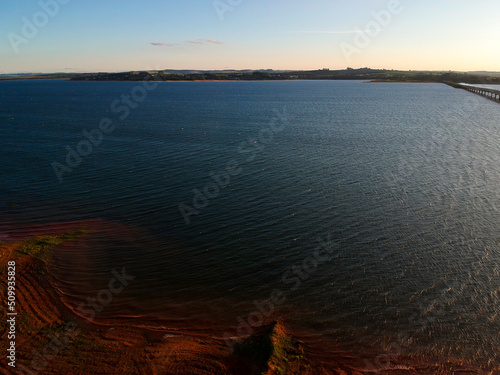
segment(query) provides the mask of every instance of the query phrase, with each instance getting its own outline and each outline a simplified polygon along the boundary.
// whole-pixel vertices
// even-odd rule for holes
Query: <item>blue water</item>
[[[137,278],[99,315],[102,319],[123,316],[143,316],[186,327],[195,322],[222,324],[234,336],[239,324],[257,310],[253,301],[270,299],[273,290],[281,291],[286,298],[276,306],[269,318],[282,318],[295,332],[318,342],[327,342],[343,351],[371,359],[387,351],[387,344],[396,343],[400,348],[392,363],[403,363],[407,358],[440,362],[445,358],[488,368],[497,365],[500,321],[500,250],[498,225],[500,221],[500,106],[494,102],[465,91],[438,84],[386,84],[334,81],[159,83],[157,87],[146,92],[138,82],[80,82],[48,80],[0,82],[0,137],[1,141],[0,224],[5,240],[14,226],[100,219],[126,229],[88,235],[85,244],[56,254],[58,284],[67,302],[75,306],[107,285],[111,270],[124,267]],[[87,153],[60,181],[53,168],[54,161],[65,165],[68,148],[75,150],[83,139],[82,132],[97,129],[102,119],[109,119],[115,128]],[[211,184],[211,198],[194,207],[195,188],[202,192],[216,174],[233,171],[216,190]],[[331,249],[322,262],[306,264],[319,243],[330,239]],[[128,104],[129,116],[119,119],[124,113],[122,95],[145,93]],[[192,207],[188,225],[178,207]]]

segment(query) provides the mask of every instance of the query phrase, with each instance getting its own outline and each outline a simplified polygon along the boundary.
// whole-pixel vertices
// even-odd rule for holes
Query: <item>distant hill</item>
[[[153,79],[160,81],[219,81],[223,80],[236,81],[291,80],[362,80],[380,82],[444,82],[478,84],[500,84],[500,72],[472,72],[464,73],[460,72],[418,71],[405,71],[365,68],[355,69],[349,68],[341,70],[333,70],[325,69],[305,71],[300,70],[294,71],[284,71],[268,69],[260,70],[191,70],[176,70],[172,69],[148,71],[135,71],[112,73],[107,72],[89,73],[57,73],[49,74],[31,73],[0,75],[0,80],[37,79],[67,79],[83,81],[140,81]]]
[[[326,69],[306,71],[242,70],[203,71],[189,70],[172,70],[112,73],[92,73],[75,75],[72,80],[101,81],[138,81],[151,79],[168,81],[195,81],[228,80],[256,81],[269,80],[362,80],[382,82],[448,82],[478,84],[491,84],[500,83],[500,77],[473,75],[468,73],[444,72],[398,71],[380,69],[362,68],[356,69],[349,68],[342,70],[332,70]]]
[[[485,76],[496,77],[500,77],[500,72],[496,72],[480,71],[474,71],[472,72],[468,72],[468,74],[474,75]]]
[[[52,79],[70,79],[74,78],[77,74],[73,73],[53,73],[49,74],[41,73],[20,73],[18,74],[0,74],[0,81],[5,80],[29,80]]]

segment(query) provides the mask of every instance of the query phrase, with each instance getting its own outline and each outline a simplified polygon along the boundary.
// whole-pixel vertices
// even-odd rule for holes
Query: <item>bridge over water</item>
[[[487,88],[474,86],[470,85],[460,84],[453,84],[452,86],[456,88],[460,88],[483,96],[498,102],[500,102],[500,90],[489,89]]]

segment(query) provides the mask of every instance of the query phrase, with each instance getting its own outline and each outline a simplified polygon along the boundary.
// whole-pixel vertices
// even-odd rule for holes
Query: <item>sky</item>
[[[81,72],[177,69],[267,69],[286,70],[339,69],[364,67],[409,70],[500,71],[500,0],[301,0],[19,0],[3,0],[0,5],[0,74],[35,72]]]

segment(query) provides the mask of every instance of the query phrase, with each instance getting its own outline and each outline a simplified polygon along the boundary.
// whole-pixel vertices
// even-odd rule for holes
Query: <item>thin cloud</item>
[[[179,46],[188,44],[201,45],[210,44],[221,45],[224,43],[222,42],[217,40],[209,39],[198,39],[194,40],[189,40],[185,42],[181,43],[173,43],[157,42],[153,42],[149,43],[153,46],[158,47],[168,47]]]
[[[204,44],[215,44],[219,45],[224,44],[221,42],[216,40],[208,39],[199,39],[195,40],[192,40],[188,41],[188,43],[201,45]]]
[[[151,45],[159,47],[170,47],[178,45],[178,44],[171,43],[157,42],[151,42]]]
[[[216,44],[219,45],[224,44],[220,41],[209,39],[201,39],[201,41],[212,44]]]
[[[324,31],[301,31],[293,32],[291,33],[302,34],[359,34],[364,32],[361,30],[353,30],[335,31],[331,31],[328,30]]]

